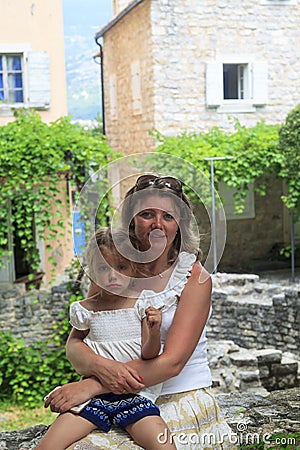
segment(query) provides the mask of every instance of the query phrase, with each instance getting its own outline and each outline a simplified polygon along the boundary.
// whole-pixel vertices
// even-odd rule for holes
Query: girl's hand
[[[91,378],[75,382],[69,383],[65,385],[57,387],[46,396],[44,405],[46,409],[49,405],[52,412],[63,413],[67,411],[71,408],[92,398],[94,395],[104,393],[105,391],[102,387],[98,380]]]
[[[146,310],[145,309],[147,325],[149,330],[149,334],[155,334],[160,332],[160,329],[162,321],[162,314],[160,310],[155,308],[151,306],[149,306]]]

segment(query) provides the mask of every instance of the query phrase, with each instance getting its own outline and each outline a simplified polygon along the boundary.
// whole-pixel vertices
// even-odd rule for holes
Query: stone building
[[[113,0],[113,19],[96,33],[96,40],[101,48],[103,68],[104,108],[107,139],[112,148],[127,154],[154,150],[156,144],[149,131],[155,129],[166,135],[176,135],[183,131],[198,132],[217,126],[228,129],[233,126],[230,117],[236,117],[244,126],[253,126],[262,119],[271,124],[283,123],[288,112],[299,103],[299,82],[300,60],[297,56],[297,51],[300,47],[300,32],[299,28],[300,8],[298,0],[247,0],[243,1],[185,0]],[[228,227],[227,254],[228,264],[234,264],[234,260],[248,258],[247,253],[254,240],[256,245],[250,257],[254,259],[269,259],[278,248],[289,243],[289,223],[288,214],[280,200],[283,190],[281,183],[273,181],[266,198],[260,199],[251,191],[248,206],[248,211],[238,219],[227,212]],[[296,226],[296,239],[300,239],[300,226]]]

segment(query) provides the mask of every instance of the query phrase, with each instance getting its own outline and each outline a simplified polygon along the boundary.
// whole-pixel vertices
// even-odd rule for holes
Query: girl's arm
[[[192,354],[200,338],[204,328],[210,311],[212,282],[208,273],[196,262],[193,267],[191,275],[181,295],[180,299],[172,324],[168,333],[164,348],[163,353],[156,358],[147,361],[136,360],[125,364],[138,370],[142,377],[145,385],[149,386],[160,383],[179,374]]]
[[[146,316],[142,322],[142,344],[141,355],[143,359],[151,359],[157,357],[160,351],[161,347],[161,341],[160,330],[162,319],[161,311],[151,306],[146,309]]]
[[[94,377],[98,379],[103,387],[109,392],[121,395],[125,391],[137,393],[145,387],[141,382],[142,380],[137,370],[127,366],[123,363],[107,359],[94,353],[82,340],[82,334],[77,330],[73,329],[70,334],[66,346],[66,354],[68,359],[77,372],[87,377]]]
[[[87,376],[94,376],[100,380],[101,384],[111,392],[120,393],[125,391],[135,393],[147,386],[157,384],[177,375],[178,375],[192,354],[200,338],[206,323],[210,309],[212,284],[210,276],[199,264],[195,263],[190,276],[181,295],[179,303],[170,329],[165,344],[163,353],[154,359],[130,361],[126,364],[108,360],[97,355],[72,332],[67,343],[67,356],[71,363],[78,372]]]

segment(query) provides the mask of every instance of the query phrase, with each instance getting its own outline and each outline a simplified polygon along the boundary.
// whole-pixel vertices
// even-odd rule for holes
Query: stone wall
[[[49,339],[53,333],[53,325],[60,322],[61,317],[65,317],[70,294],[67,289],[67,284],[64,283],[59,286],[54,287],[50,290],[30,291],[25,291],[24,284],[17,287],[7,287],[9,288],[0,287],[0,328],[2,332],[10,332],[15,337],[24,339],[27,344]]]
[[[257,349],[272,348],[300,356],[300,299],[299,294],[300,288],[297,284],[285,285],[283,281],[274,282],[264,281],[257,275],[229,274],[220,274],[213,275],[213,291],[212,298],[213,312],[208,324],[208,340],[229,340],[241,347],[248,349]],[[67,281],[48,290],[32,291],[26,292],[22,285],[5,288],[0,286],[0,325],[2,331],[10,331],[15,337],[23,337],[27,343],[46,339],[51,335],[53,325],[59,321],[62,314],[65,316],[70,294],[67,289]]]
[[[299,42],[299,8],[293,2],[259,1],[255,0],[233,1],[198,0],[191,3],[189,0],[160,1],[152,1],[153,58],[155,81],[156,127],[164,133],[177,134],[179,130],[199,131],[213,126],[230,127],[230,116],[238,117],[241,122],[247,126],[253,126],[259,119],[264,119],[269,123],[282,123],[287,113],[298,103],[295,87],[299,65],[296,61],[292,45],[287,49],[289,42]],[[206,108],[206,63],[211,61],[228,62],[241,63],[247,61],[266,61],[268,65],[268,96],[267,105],[255,108],[251,113],[236,109],[226,113],[220,109]]]
[[[212,298],[213,312],[208,324],[208,339],[231,340],[236,344],[247,349],[261,349],[270,347],[287,352],[288,351],[300,355],[300,308],[299,285],[284,285],[282,281],[271,283],[261,281],[258,275],[218,274],[213,276],[214,286]]]
[[[260,350],[254,349],[251,350],[239,347],[232,341],[222,341],[208,340],[208,357],[212,375],[214,392],[232,392],[236,391],[243,392],[255,391],[264,394],[270,391],[281,389],[285,389],[300,386],[300,365],[299,358],[291,353],[269,348]]]
[[[255,0],[234,1],[196,0],[151,1],[147,0],[140,3],[104,34],[104,61],[107,138],[115,150],[131,153],[137,150],[148,151],[155,149],[155,140],[149,140],[148,130],[155,128],[165,134],[176,135],[181,131],[198,132],[216,126],[232,128],[230,117],[235,116],[246,126],[252,126],[263,118],[269,123],[282,123],[290,110],[298,104],[297,83],[300,66],[294,50],[299,42],[299,10],[295,1]],[[206,64],[210,62],[242,64],[265,61],[268,65],[268,93],[267,104],[246,108],[241,105],[235,107],[234,102],[227,112],[220,108],[206,107]],[[130,66],[133,56],[140,61],[142,86],[142,114],[135,116],[132,110],[131,77]],[[112,93],[110,78],[114,73],[117,77],[117,118],[110,115],[111,99],[116,95]],[[116,10],[126,6],[126,1],[119,1]],[[220,79],[216,90],[223,87]]]
[[[152,33],[150,15],[150,8],[151,2],[145,1],[133,9],[134,13],[128,14],[105,34],[104,57],[105,116],[106,120],[106,132],[109,144],[114,150],[129,154],[149,151],[155,147],[155,140],[148,134],[155,126],[154,119],[153,86],[152,41]]]

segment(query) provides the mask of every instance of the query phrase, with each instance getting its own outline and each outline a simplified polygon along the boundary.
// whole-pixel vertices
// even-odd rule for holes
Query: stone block
[[[270,371],[269,366],[265,365],[259,365],[259,372],[260,378],[266,378],[270,375]]]
[[[244,371],[238,372],[238,375],[241,380],[242,381],[246,383],[255,382],[259,382],[259,370],[254,370],[250,371]]]
[[[259,365],[263,365],[275,363],[280,363],[282,358],[282,353],[280,350],[272,349],[263,349],[259,350],[253,350],[253,352],[257,359]]]
[[[251,351],[243,350],[244,351],[235,352],[229,355],[231,361],[234,365],[239,366],[253,366],[257,365],[257,359],[255,355]]]
[[[279,378],[277,384],[278,389],[285,389],[292,388],[296,386],[297,386],[297,375],[295,374],[288,374],[290,375],[286,375]]]
[[[285,359],[281,364],[272,364],[271,367],[271,374],[275,375],[277,377],[286,375],[291,374],[297,374],[298,368],[298,362],[296,361],[289,360]]]

